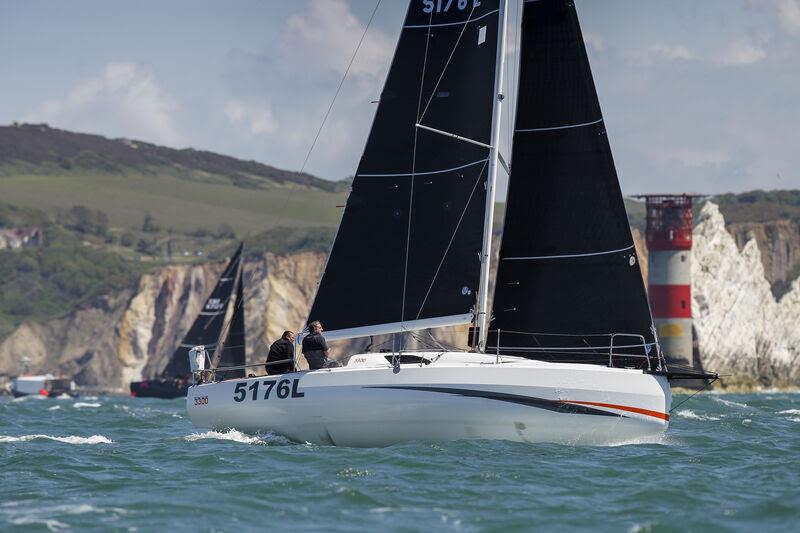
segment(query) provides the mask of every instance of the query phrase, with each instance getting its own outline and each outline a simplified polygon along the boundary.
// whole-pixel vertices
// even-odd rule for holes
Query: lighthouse
[[[679,195],[644,195],[639,198],[646,198],[646,239],[649,255],[648,294],[654,322],[660,341],[662,350],[670,362],[693,365],[693,343],[691,297],[691,259],[693,216],[692,208],[694,195]]]

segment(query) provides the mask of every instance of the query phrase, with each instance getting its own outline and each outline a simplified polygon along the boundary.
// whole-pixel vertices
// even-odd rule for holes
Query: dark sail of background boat
[[[497,44],[498,0],[484,0],[480,2],[448,2],[449,12],[438,12],[434,2],[411,2],[373,124],[309,318],[323,321],[329,336],[335,336],[336,330],[372,326],[387,334],[396,323],[458,316],[461,322],[469,322],[475,304],[480,265],[478,253],[481,248],[489,149],[416,127],[417,123],[488,144],[490,137]],[[357,296],[359,305],[349,305]]]
[[[162,374],[165,378],[190,375],[188,355],[189,350],[195,346],[202,345],[213,355],[221,336],[230,302],[239,275],[243,244],[240,245],[224,270],[212,292],[209,296],[196,320],[175,351]]]
[[[245,309],[243,291],[243,286],[244,280],[240,269],[236,286],[236,297],[234,303],[234,311],[228,328],[228,332],[222,347],[222,353],[215,367],[240,367],[246,365],[245,352]],[[245,372],[242,367],[241,369],[221,371],[216,373],[217,378],[221,380],[228,379],[233,379],[245,376]]]
[[[654,342],[647,299],[605,127],[574,3],[568,0],[545,0],[524,3],[518,97],[512,163],[503,236],[499,260],[491,330],[500,330],[499,342],[496,333],[491,333],[487,343],[489,350],[498,345],[503,353],[538,358],[607,363],[610,338],[603,334],[618,333],[641,335],[649,344]],[[545,346],[585,346],[581,353],[571,351],[531,353]],[[596,334],[579,337],[534,336],[512,332],[534,332],[552,334]],[[641,344],[641,339],[617,339],[617,344]]]

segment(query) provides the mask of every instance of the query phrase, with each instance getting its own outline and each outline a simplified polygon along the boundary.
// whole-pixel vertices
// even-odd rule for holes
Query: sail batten
[[[339,228],[308,319],[322,321],[329,339],[334,335],[361,336],[405,331],[432,323],[468,323],[473,315],[480,268],[478,253],[481,249],[489,152],[496,59],[499,0],[483,0],[446,4],[428,9],[428,2],[410,1],[403,28]]]

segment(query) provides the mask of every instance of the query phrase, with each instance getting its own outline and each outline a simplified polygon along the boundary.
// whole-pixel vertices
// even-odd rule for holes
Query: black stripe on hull
[[[560,413],[605,416],[628,418],[623,415],[581,405],[577,405],[559,401],[520,395],[477,390],[441,387],[409,386],[370,386],[364,388],[392,389],[442,393],[461,396],[487,399],[530,406]]]

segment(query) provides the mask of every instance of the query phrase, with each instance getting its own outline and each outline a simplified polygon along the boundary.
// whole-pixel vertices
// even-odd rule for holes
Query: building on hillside
[[[41,244],[42,240],[42,232],[40,228],[13,228],[9,229],[5,228],[0,228],[0,250],[7,249],[18,249],[27,246],[37,246]]]

